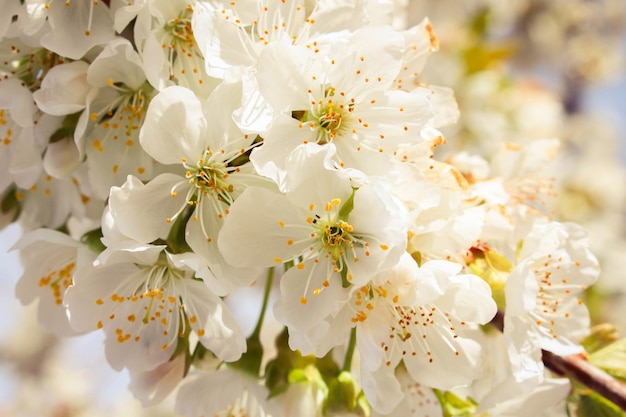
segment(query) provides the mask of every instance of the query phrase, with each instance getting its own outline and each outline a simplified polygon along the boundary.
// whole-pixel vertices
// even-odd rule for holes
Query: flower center
[[[180,85],[193,89],[197,89],[201,87],[207,88],[211,88],[211,83],[206,83],[206,75],[204,71],[204,57],[197,46],[192,27],[191,20],[193,12],[193,8],[189,6],[179,13],[177,17],[169,20],[162,29],[161,36],[161,44],[165,54],[169,67],[169,77]]]
[[[336,261],[345,254],[346,250],[353,249],[353,242],[357,239],[350,234],[353,232],[353,227],[348,223],[342,220],[340,220],[332,225],[328,223],[318,226],[319,230],[320,241],[323,249],[327,251],[327,254],[333,258]]]
[[[316,143],[321,144],[332,142],[337,135],[342,135],[348,131],[349,118],[348,115],[352,110],[353,104],[345,104],[343,99],[335,97],[335,87],[326,87],[323,98],[317,101],[313,100],[310,111],[305,113],[305,121],[312,122],[317,131]]]
[[[193,45],[195,41],[191,24],[192,11],[188,9],[185,9],[179,13],[178,17],[169,20],[165,25],[164,29],[171,37],[171,42],[176,44],[177,47],[186,47],[189,49],[193,48]],[[174,45],[172,45],[173,49]]]
[[[353,277],[349,269],[349,259],[353,262],[358,262],[359,258],[355,248],[365,248],[365,255],[369,257],[369,243],[359,236],[354,234],[354,227],[346,221],[339,219],[337,220],[325,219],[317,217],[313,222],[315,231],[313,235],[316,239],[316,243],[313,245],[321,256],[331,259],[330,263],[332,272],[340,274],[342,279],[342,285],[346,287],[350,286]]]
[[[223,202],[229,205],[233,202],[232,194],[234,190],[234,186],[227,181],[231,172],[237,171],[237,167],[231,167],[227,161],[219,160],[215,160],[212,150],[206,149],[196,164],[192,165],[185,162],[183,164],[187,170],[185,176],[196,191],[197,200],[201,200],[203,196],[213,195],[216,200]]]

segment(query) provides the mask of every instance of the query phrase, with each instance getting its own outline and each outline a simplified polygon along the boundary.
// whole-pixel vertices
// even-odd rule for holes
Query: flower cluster
[[[536,140],[526,145],[502,143],[489,159],[459,151],[440,161],[436,150],[447,142],[440,130],[456,122],[459,113],[452,90],[420,79],[429,55],[438,49],[438,39],[428,18],[409,28],[401,27],[392,3],[380,1],[219,0],[55,1],[11,1],[0,23],[0,161],[0,188],[3,226],[17,219],[28,232],[17,244],[26,267],[15,293],[24,304],[38,299],[41,326],[62,336],[102,330],[107,360],[114,369],[129,371],[133,393],[145,405],[153,405],[175,392],[177,412],[192,417],[207,415],[301,416],[334,415],[377,416],[441,415],[450,396],[470,397],[475,412],[519,406],[528,400],[541,409],[565,397],[570,384],[547,377],[540,352],[567,355],[584,351],[579,343],[589,330],[589,316],[580,294],[598,278],[599,267],[582,227],[553,220],[550,209],[555,180],[544,171],[559,148],[556,139]],[[239,299],[242,289],[265,285],[257,327],[248,335],[236,311],[248,307]],[[272,326],[276,343],[262,343],[260,335]],[[486,326],[505,315],[502,334]]]

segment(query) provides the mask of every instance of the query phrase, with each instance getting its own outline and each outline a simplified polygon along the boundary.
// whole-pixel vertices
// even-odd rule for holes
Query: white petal
[[[173,196],[172,192],[177,189],[179,184],[184,183],[188,186],[185,179],[173,174],[162,174],[145,185],[134,176],[129,176],[125,184],[121,187],[112,187],[109,201],[111,212],[119,229],[124,235],[145,243],[149,243],[159,238],[167,238],[172,223],[166,220],[171,218],[187,204],[184,188]]]
[[[144,372],[136,372],[130,373],[131,382],[130,380],[129,388],[135,397],[141,401],[143,407],[149,407],[159,403],[176,388],[183,379],[186,366],[186,355],[178,355],[177,357],[165,363],[158,366],[152,370]]]
[[[250,284],[259,276],[260,268],[239,268],[231,266],[224,258],[218,247],[218,236],[224,220],[219,218],[211,203],[205,199],[202,204],[198,205],[192,218],[187,222],[185,239],[193,251],[204,258],[210,273],[205,282],[216,294],[223,295]]]
[[[342,288],[340,274],[329,277],[326,266],[310,261],[305,263],[303,268],[294,267],[285,273],[280,281],[281,295],[274,307],[274,314],[278,321],[302,332],[318,324],[328,316],[336,314],[349,299],[349,289]],[[330,286],[324,287],[323,282],[329,278]],[[315,289],[320,289],[319,294],[315,295]]]
[[[228,70],[236,66],[250,67],[254,65],[257,53],[255,46],[251,41],[250,37],[241,26],[232,23],[224,19],[217,10],[213,10],[203,6],[199,7],[195,7],[192,19],[192,25],[196,40],[205,57],[206,71],[208,75],[219,78],[223,78]]]
[[[80,155],[77,147],[74,141],[70,138],[66,138],[57,142],[51,143],[48,145],[43,161],[43,167],[47,173],[56,178],[68,178],[81,163]]]
[[[66,2],[51,2],[48,11],[48,20],[52,30],[41,38],[41,45],[50,50],[62,56],[77,60],[83,57],[87,51],[96,45],[105,43],[114,37],[113,21],[108,7],[103,2],[93,6],[91,2],[78,2]]]
[[[234,409],[250,417],[275,416],[282,416],[280,410],[268,399],[269,393],[265,387],[259,384],[257,379],[236,371],[231,368],[227,368],[212,372],[202,372],[187,378],[187,383],[183,385],[179,391],[175,406],[175,412],[190,417],[213,416],[227,415]]]
[[[84,265],[77,270],[74,279],[74,285],[67,291],[66,300],[68,306],[70,322],[73,328],[79,331],[92,331],[102,327],[97,324],[102,321],[102,317],[109,314],[108,306],[95,302],[99,299],[103,299],[115,292],[115,290],[121,281],[122,282],[127,274],[134,272],[136,268],[131,265],[116,266],[115,268],[96,268],[91,265]]]
[[[302,253],[310,244],[306,242],[296,243],[308,238],[310,232],[303,227],[288,227],[292,225],[306,226],[307,213],[301,213],[299,209],[293,208],[286,196],[256,187],[248,187],[232,206],[220,233],[218,240],[218,246],[227,262],[239,267],[262,267],[276,265],[293,258]],[[295,243],[290,245],[290,238]]]
[[[512,317],[505,314],[504,332],[507,348],[513,374],[517,382],[532,383],[540,383],[543,379],[544,369],[540,344],[540,337],[536,329],[535,323],[526,316],[522,316]]]
[[[352,33],[348,42],[336,42],[329,54],[335,59],[335,64],[331,66],[329,77],[337,88],[346,93],[348,97],[354,97],[359,95],[364,91],[372,90],[371,83],[376,82],[377,89],[383,90],[388,88],[396,77],[401,67],[404,42],[402,35],[388,26],[368,27],[362,28]]]
[[[264,142],[261,146],[254,149],[250,157],[250,159],[259,174],[271,179],[277,184],[282,191],[288,191],[287,180],[299,180],[299,177],[293,178],[294,171],[291,176],[287,176],[287,161],[297,146],[301,145],[306,142],[311,142],[311,146],[318,147],[313,142],[315,138],[315,132],[307,128],[299,128],[300,122],[287,115],[279,115],[273,120],[269,129],[264,135]]]
[[[368,401],[374,410],[382,414],[387,414],[394,410],[400,402],[405,396],[402,391],[401,386],[394,374],[394,367],[388,367],[384,365],[375,371],[371,371],[366,368],[362,367],[361,378],[362,387]]]
[[[38,107],[43,111],[49,114],[58,116],[72,114],[84,109],[87,101],[87,94],[91,88],[87,81],[86,75],[89,66],[86,62],[80,61],[76,61],[65,64],[52,67],[43,80],[40,89],[36,91],[33,95]]]
[[[185,283],[186,288],[185,309],[190,317],[197,316],[197,325],[192,322],[191,326],[198,335],[200,342],[224,361],[231,362],[238,360],[246,350],[246,342],[242,332],[232,314],[220,298],[210,292],[202,282],[188,279]]]
[[[164,164],[180,164],[184,157],[192,164],[201,154],[206,147],[205,136],[207,122],[203,113],[201,104],[192,91],[183,87],[171,86],[160,92],[151,102],[139,136],[140,142],[145,151],[158,161]]]
[[[91,85],[98,87],[105,87],[109,85],[110,81],[122,83],[134,90],[139,89],[146,79],[142,66],[141,59],[128,40],[121,38],[116,38],[107,44],[106,46],[89,67],[87,74],[87,79]]]
[[[336,199],[340,199],[340,205],[346,202],[352,194],[352,184],[347,172],[334,169],[330,160],[335,152],[334,146],[319,146],[312,144],[299,145],[289,157],[285,166],[287,171],[291,175],[287,177],[285,188],[289,189],[287,196],[293,205],[311,211],[309,207],[312,203],[316,208],[312,213],[322,214],[326,204]]]
[[[469,321],[481,324],[485,324],[492,320],[498,310],[495,302],[491,296],[491,289],[487,283],[482,279],[474,275],[464,274],[450,277],[450,284],[446,289],[446,293],[437,301],[437,305],[449,312],[454,313],[457,317],[461,318],[465,321]]]
[[[22,304],[29,304],[39,298],[38,313],[38,319],[43,328],[60,336],[72,336],[78,333],[70,327],[65,307],[66,301],[67,287],[71,288],[78,261],[77,261],[80,244],[69,236],[62,233],[47,229],[38,229],[26,234],[14,245],[13,249],[19,249],[25,265],[24,271],[16,285],[15,294]]]
[[[310,108],[308,89],[316,91],[315,84],[319,84],[321,80],[313,82],[311,74],[318,72],[321,76],[320,61],[305,47],[292,45],[286,42],[281,41],[269,45],[264,49],[259,58],[257,73],[258,84],[262,95],[277,111],[294,110],[302,110]]]

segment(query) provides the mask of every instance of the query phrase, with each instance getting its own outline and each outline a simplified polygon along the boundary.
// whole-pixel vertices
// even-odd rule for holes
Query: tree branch
[[[621,409],[626,411],[626,386],[608,374],[587,361],[585,355],[581,354],[571,355],[562,357],[547,351],[543,350],[542,357],[544,365],[553,372],[559,375],[564,376],[581,383],[590,389],[608,399]]]
[[[584,354],[578,354],[566,356],[560,356],[548,351],[542,350],[542,359],[545,366],[554,373],[561,376],[567,377],[584,385],[590,389],[608,399],[621,409],[626,411],[626,385],[622,383],[605,372],[588,362]],[[490,323],[501,332],[504,328],[504,313],[499,311]]]

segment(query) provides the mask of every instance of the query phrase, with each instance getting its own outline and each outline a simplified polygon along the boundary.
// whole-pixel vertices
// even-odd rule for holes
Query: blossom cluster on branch
[[[236,0],[36,1],[2,0],[4,15],[0,21],[0,188],[3,226],[17,220],[27,232],[17,244],[25,269],[15,292],[24,305],[37,300],[41,327],[62,337],[104,331],[106,358],[112,368],[129,372],[131,392],[147,407],[175,395],[175,412],[188,416],[450,416],[452,408],[488,415],[528,415],[562,403],[572,389],[569,381],[545,370],[541,351],[559,355],[581,354],[590,324],[582,293],[598,279],[600,269],[583,227],[554,219],[551,207],[557,180],[546,170],[558,152],[559,140],[547,137],[523,144],[498,139],[487,158],[453,145],[443,161],[438,154],[448,141],[442,132],[458,121],[459,112],[453,89],[423,80],[428,58],[440,45],[429,18],[405,28],[393,3],[373,0]],[[249,334],[236,311],[247,309],[239,291],[260,286],[258,322]],[[502,333],[488,326],[497,314],[504,314]],[[274,332],[272,344],[261,342],[261,330]]]

